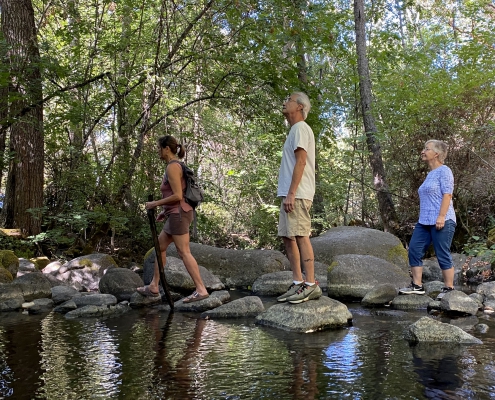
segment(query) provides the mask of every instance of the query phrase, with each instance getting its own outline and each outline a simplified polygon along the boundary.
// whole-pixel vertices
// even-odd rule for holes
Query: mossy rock
[[[0,250],[0,266],[4,268],[8,271],[9,271],[13,278],[15,278],[19,269],[19,260],[18,258],[13,251],[9,250]]]
[[[46,257],[34,257],[36,258],[32,258],[28,261],[30,261],[35,265],[36,269],[41,271],[42,270],[50,263],[50,260]]]
[[[9,283],[13,281],[13,278],[11,273],[6,269],[2,267],[0,267],[0,283]]]

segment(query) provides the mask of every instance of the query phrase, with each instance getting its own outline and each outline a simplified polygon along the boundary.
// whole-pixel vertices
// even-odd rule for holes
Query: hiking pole
[[[156,259],[158,264],[160,278],[160,282],[165,294],[166,295],[161,297],[163,302],[164,296],[170,306],[172,312],[174,309],[174,303],[165,277],[164,268],[161,256],[160,246],[156,230],[155,215],[155,209],[149,209],[147,210],[154,246]],[[149,195],[148,200],[149,202],[153,201],[153,195]]]

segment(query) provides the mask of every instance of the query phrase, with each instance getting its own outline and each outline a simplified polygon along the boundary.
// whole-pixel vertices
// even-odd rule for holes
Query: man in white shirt
[[[314,277],[314,252],[309,238],[311,231],[310,211],[315,191],[315,143],[313,131],[305,121],[311,107],[308,96],[301,92],[295,92],[284,101],[282,111],[291,128],[285,141],[279,175],[277,196],[282,198],[279,222],[278,233],[283,239],[287,255],[290,262],[293,275],[293,283],[289,288],[287,292],[277,298],[279,302],[289,302],[295,304],[321,297],[322,292]],[[305,273],[305,280],[302,276],[302,267]]]

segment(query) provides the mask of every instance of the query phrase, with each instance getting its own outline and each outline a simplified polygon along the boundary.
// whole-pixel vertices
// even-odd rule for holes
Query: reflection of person
[[[284,145],[279,175],[277,196],[282,198],[279,221],[278,236],[282,237],[293,274],[293,284],[289,287],[288,291],[277,298],[279,302],[299,303],[305,301],[319,298],[322,292],[314,277],[314,255],[312,246],[309,238],[311,230],[310,210],[315,192],[315,143],[313,131],[305,121],[311,106],[307,95],[299,91],[289,96],[283,104],[283,113],[291,127]],[[301,263],[304,268],[305,281],[302,276]]]
[[[146,209],[153,209],[163,205],[163,211],[157,215],[157,221],[167,220],[162,231],[158,237],[163,265],[166,266],[166,251],[171,242],[175,243],[178,253],[182,260],[196,287],[195,291],[183,300],[186,303],[197,301],[207,298],[209,295],[200,275],[198,265],[190,251],[189,238],[189,227],[193,218],[193,208],[184,201],[184,193],[186,185],[182,167],[179,161],[186,154],[183,147],[173,136],[163,136],[158,141],[159,157],[167,163],[166,171],[160,188],[162,195],[162,199],[145,203]],[[141,295],[153,297],[159,296],[159,268],[155,259],[153,279],[149,285],[136,289]]]
[[[452,197],[454,185],[454,179],[451,169],[443,164],[447,154],[448,148],[444,142],[436,140],[428,140],[421,154],[422,160],[428,163],[430,170],[425,180],[418,190],[420,201],[420,211],[419,220],[414,229],[409,246],[409,263],[411,267],[412,275],[411,285],[407,288],[400,289],[400,294],[424,294],[425,290],[422,284],[422,259],[431,243],[433,243],[436,256],[441,269],[445,286],[436,299],[441,299],[445,293],[454,290],[454,269],[450,249],[456,225],[456,219],[452,201]]]

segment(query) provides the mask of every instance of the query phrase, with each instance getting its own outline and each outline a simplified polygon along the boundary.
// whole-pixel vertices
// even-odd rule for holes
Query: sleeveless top
[[[180,213],[179,205],[182,210],[186,212],[192,211],[193,209],[189,204],[185,202],[185,197],[180,201],[163,205],[163,210],[165,215],[176,214]],[[166,171],[165,172],[160,188],[161,193],[163,198],[173,195],[173,191],[169,183]],[[183,195],[185,195],[186,183],[183,173],[181,179]],[[177,163],[182,167],[178,161],[174,161],[171,163]]]

